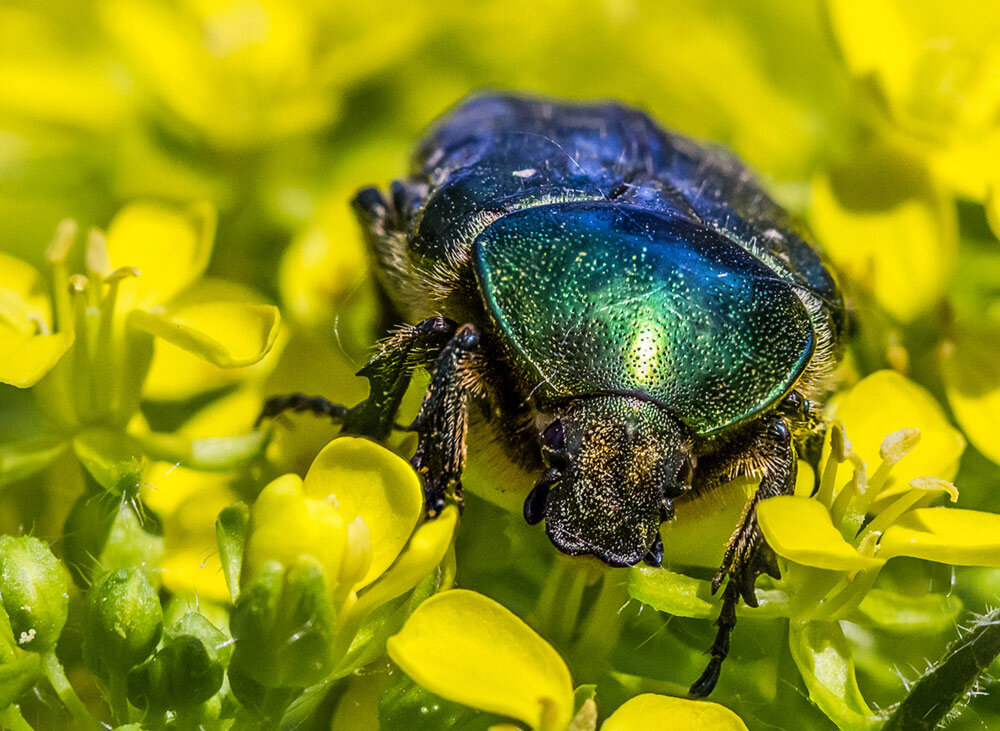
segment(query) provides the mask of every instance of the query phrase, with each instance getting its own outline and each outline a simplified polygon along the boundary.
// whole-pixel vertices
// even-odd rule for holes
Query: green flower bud
[[[203,616],[191,611],[166,632],[164,646],[148,661],[128,672],[128,699],[137,707],[158,710],[188,708],[204,703],[217,693],[222,684],[226,664],[231,654],[231,641]]]
[[[213,660],[204,644],[195,637],[184,635],[172,641],[156,653],[153,658],[128,673],[128,698],[138,708],[167,709],[184,708],[200,704],[213,696],[221,686],[224,672],[222,664]]]
[[[163,613],[156,590],[150,584],[143,569],[133,568],[114,571],[99,581],[88,594],[85,627],[85,651],[88,663],[99,675],[104,676],[111,672],[124,672],[146,659],[156,647],[162,632]]]
[[[163,538],[148,531],[155,526],[148,515],[141,521],[130,503],[102,492],[81,495],[73,506],[64,524],[64,557],[74,581],[82,589],[87,590],[98,577],[116,569],[156,563],[163,552]]]
[[[55,647],[67,619],[68,605],[67,580],[63,569],[45,542],[30,536],[16,537],[3,535],[0,539],[0,600],[9,617],[14,639],[21,648],[43,653]]]
[[[63,548],[64,558],[74,582],[80,588],[86,590],[91,584],[96,575],[102,573],[99,558],[103,552],[114,521],[119,511],[121,500],[103,493],[83,494],[74,503],[67,516],[63,529],[64,541]]]
[[[236,642],[231,666],[255,683],[267,688],[303,688],[320,681],[329,673],[334,664],[333,647],[336,631],[336,617],[320,564],[310,557],[304,557],[287,570],[277,561],[269,561],[258,567],[255,577],[241,592],[232,613],[230,625]]]

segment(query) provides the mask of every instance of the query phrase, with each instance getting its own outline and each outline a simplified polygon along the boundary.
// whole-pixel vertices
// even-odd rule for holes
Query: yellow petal
[[[902,429],[914,428],[920,430],[920,439],[915,448],[892,469],[880,501],[908,490],[910,481],[920,476],[933,476],[948,480],[955,476],[965,444],[963,436],[948,421],[941,407],[926,389],[893,371],[883,370],[867,376],[847,392],[836,397],[830,407],[830,415],[843,423],[854,451],[866,462],[869,474],[874,473],[880,462],[879,450],[886,436]]]
[[[958,4],[937,2],[911,3],[890,0],[875,5],[854,0],[839,0],[825,4],[833,33],[850,70],[864,81],[864,88],[873,91],[879,105],[885,106],[890,123],[912,135],[913,142],[923,147],[945,146],[954,141],[977,140],[994,125],[1000,104],[1000,45],[996,40],[1000,31],[1000,15],[992,5],[969,0],[959,0]],[[990,158],[983,156],[969,167],[988,167]]]
[[[945,292],[957,253],[957,223],[951,198],[937,188],[919,160],[892,150],[876,149],[859,156],[849,167],[835,170],[814,181],[809,216],[819,241],[840,269],[872,291],[879,304],[899,320],[910,321],[940,301]]]
[[[19,259],[0,252],[0,302],[4,303],[3,311],[7,310],[7,303],[16,304],[27,318],[35,318],[51,327],[51,313],[50,302],[44,282],[40,274],[33,267]]]
[[[997,417],[1000,412],[1000,326],[984,323],[976,326],[959,328],[954,342],[943,347],[941,363],[944,383],[948,399],[957,420],[966,435],[977,449],[996,463],[1000,464],[1000,430],[996,429]]]
[[[199,204],[182,211],[152,202],[136,202],[125,207],[112,220],[107,233],[107,246],[111,269],[130,266],[138,268],[140,277],[122,283],[120,294],[121,306],[126,310],[134,306],[146,307],[165,302],[200,277],[208,263],[215,233],[216,213],[208,204]]]
[[[251,365],[261,360],[270,350],[277,336],[280,318],[278,308],[268,305],[256,305],[227,302],[192,304],[167,312],[132,311],[128,319],[132,327],[148,332],[223,368],[233,368]]]
[[[761,502],[757,509],[757,517],[766,540],[777,554],[797,563],[818,568],[846,571],[876,567],[881,565],[882,561],[861,556],[855,548],[845,541],[841,534],[835,527],[825,506],[816,500],[794,496],[777,496]]]
[[[876,555],[885,560],[895,556],[908,556],[955,565],[1000,567],[1000,515],[985,512],[953,508],[935,507],[914,510],[904,515],[886,530],[881,538]]]
[[[418,607],[398,634],[388,640],[387,648],[390,658],[419,685],[444,698],[478,709],[517,719],[535,728],[542,727],[543,708],[552,707],[552,728],[564,729],[573,715],[574,692],[568,668],[557,652],[519,618],[498,603],[478,593],[465,590],[451,590],[431,597]]]
[[[165,340],[157,340],[152,364],[143,386],[143,394],[145,398],[158,401],[187,399],[193,396],[242,382],[259,381],[267,377],[276,365],[287,336],[286,330],[280,327],[275,343],[267,355],[254,365],[239,369],[223,368]],[[178,300],[173,301],[171,309],[185,303],[219,301],[264,304],[263,298],[249,289],[217,280],[203,280],[197,283]]]
[[[346,523],[358,517],[363,519],[370,533],[373,553],[371,565],[360,586],[365,586],[384,573],[396,559],[412,534],[423,511],[422,489],[414,471],[406,461],[377,444],[362,438],[344,437],[332,441],[317,456],[305,478],[304,491],[310,497],[324,499],[333,496]]]
[[[263,489],[252,507],[250,532],[246,552],[246,565],[249,570],[249,578],[268,561],[278,561],[287,567],[293,565],[302,556],[311,556],[321,565],[328,580],[334,580],[339,574],[346,538],[346,523],[331,504],[317,500],[307,500],[302,490],[302,481],[297,475],[285,475],[276,479]]]
[[[697,701],[655,694],[645,693],[634,697],[622,704],[602,725],[602,731],[674,731],[678,729],[689,729],[693,731],[745,731],[747,727],[736,713],[721,705],[706,701]]]
[[[455,506],[448,505],[436,519],[427,521],[419,527],[398,560],[372,585],[360,595],[354,609],[358,618],[363,619],[368,611],[410,590],[441,563],[453,540],[459,514]]]
[[[0,383],[6,383],[21,388],[28,388],[34,385],[52,369],[73,343],[73,333],[57,333],[53,335],[28,335],[11,327],[6,323],[0,320]]]

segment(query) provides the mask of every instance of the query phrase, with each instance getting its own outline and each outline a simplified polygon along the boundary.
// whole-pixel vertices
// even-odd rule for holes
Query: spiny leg
[[[266,400],[256,424],[289,411],[309,412],[343,424],[342,432],[380,439],[387,437],[393,428],[395,415],[415,369],[432,361],[454,332],[455,324],[441,317],[432,317],[412,326],[404,326],[380,342],[376,353],[369,362],[358,374],[368,378],[370,386],[369,398],[351,409],[341,405],[332,403],[323,397],[292,394],[272,397]]]
[[[435,517],[443,508],[447,491],[453,492],[457,501],[461,503],[461,475],[465,465],[469,399],[475,389],[475,356],[480,336],[473,325],[467,324],[460,328],[437,357],[429,387],[417,416],[411,428],[418,433],[418,445],[411,463],[423,480],[427,517]]]
[[[716,623],[718,631],[710,651],[711,658],[703,674],[690,688],[691,696],[706,697],[714,688],[719,678],[722,664],[729,652],[731,634],[736,622],[736,607],[741,597],[750,606],[757,607],[754,585],[758,575],[766,573],[777,578],[779,574],[773,552],[764,541],[756,520],[756,507],[760,501],[774,496],[793,493],[796,473],[796,458],[790,430],[785,417],[778,416],[764,424],[739,454],[717,464],[708,479],[712,482],[725,482],[742,475],[757,474],[761,476],[760,484],[745,510],[741,522],[728,542],[723,562],[712,582],[714,593],[728,577],[723,595],[722,607]]]

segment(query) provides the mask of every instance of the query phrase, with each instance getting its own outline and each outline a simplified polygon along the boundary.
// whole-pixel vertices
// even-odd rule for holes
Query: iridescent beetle
[[[814,461],[823,438],[817,403],[838,357],[846,318],[839,287],[819,254],[740,162],[722,152],[660,129],[643,113],[614,104],[581,105],[509,96],[485,96],[469,100],[438,122],[416,152],[413,175],[392,185],[388,199],[373,187],[360,190],[353,204],[368,238],[381,287],[409,324],[392,331],[360,374],[370,380],[370,397],[352,410],[299,394],[268,400],[262,419],[290,409],[312,411],[342,421],[344,431],[379,438],[387,437],[413,370],[426,368],[431,382],[412,429],[420,436],[412,464],[423,479],[428,516],[437,515],[449,494],[460,501],[469,407],[475,401],[484,406],[497,439],[516,460],[538,470],[539,479],[523,505],[527,522],[541,523],[559,551],[593,555],[613,566],[660,563],[664,550],[658,527],[673,516],[672,500],[690,490],[701,493],[744,475],[760,476],[759,486],[731,539],[712,585],[717,590],[728,576],[710,663],[690,692],[701,697],[713,690],[728,649],[738,600],[756,606],[753,586],[759,573],[777,574],[774,559],[757,526],[754,505],[764,498],[793,491],[797,454]]]

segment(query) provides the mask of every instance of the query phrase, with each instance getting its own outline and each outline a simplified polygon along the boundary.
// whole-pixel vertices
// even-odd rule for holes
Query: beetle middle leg
[[[780,415],[760,424],[735,454],[731,451],[721,456],[714,456],[699,462],[698,489],[705,490],[738,477],[755,474],[761,477],[757,490],[746,506],[740,523],[728,542],[722,564],[712,581],[713,593],[726,581],[721,611],[717,621],[718,632],[710,650],[711,658],[703,674],[690,688],[692,696],[704,697],[712,691],[718,680],[722,664],[729,652],[730,636],[736,623],[735,610],[741,596],[748,606],[757,607],[754,585],[757,577],[762,573],[779,577],[774,553],[764,540],[756,519],[756,507],[761,500],[781,494],[791,494],[794,490],[796,474],[796,458],[790,427],[785,417]]]

